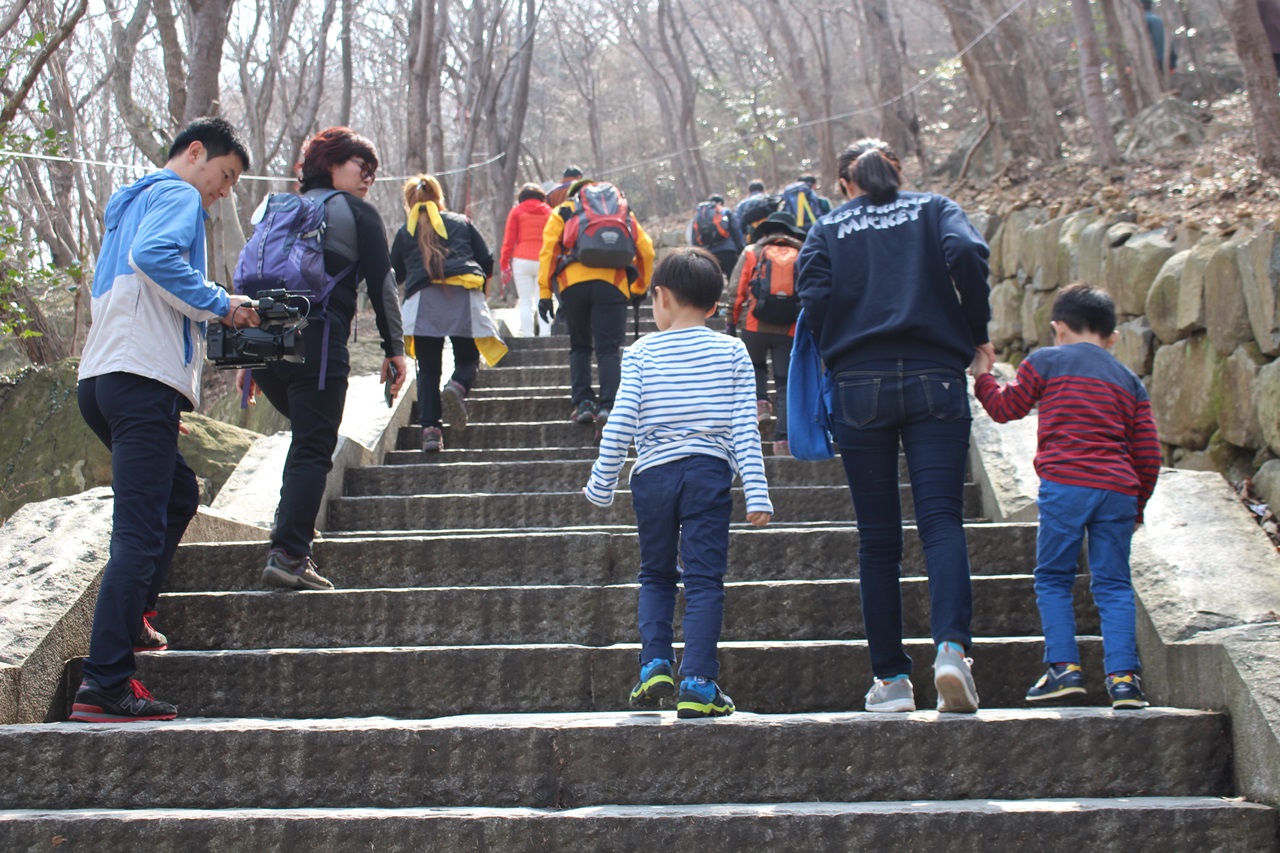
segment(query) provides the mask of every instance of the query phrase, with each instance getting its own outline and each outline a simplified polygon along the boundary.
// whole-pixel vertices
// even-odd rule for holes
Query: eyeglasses
[[[362,179],[370,180],[374,180],[376,171],[376,167],[371,166],[364,160],[358,157],[354,157],[350,160],[359,166]]]

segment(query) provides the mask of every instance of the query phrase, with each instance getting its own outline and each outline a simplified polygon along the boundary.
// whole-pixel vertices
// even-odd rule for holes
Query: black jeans
[[[181,393],[157,381],[128,373],[112,373],[79,381],[78,404],[86,423],[111,451],[114,500],[110,552],[99,590],[84,673],[104,688],[113,688],[135,674],[133,642],[141,630],[144,610],[154,608],[166,574],[187,525],[200,506],[197,478],[178,450],[178,425],[182,412],[191,410],[190,401]]]
[[[776,418],[774,437],[778,440],[785,440],[787,436],[787,421],[786,404],[788,372],[793,339],[789,335],[765,332],[754,332],[743,330],[740,335],[755,369],[756,400],[767,400],[767,383],[768,375],[766,359],[771,354],[776,394],[775,414]]]
[[[304,340],[306,347],[306,362],[301,364],[281,361],[253,371],[253,378],[273,406],[291,421],[292,441],[287,455],[271,544],[293,556],[310,556],[315,523],[324,494],[344,409],[350,368],[346,344],[346,329],[336,320],[331,331],[325,386],[322,391],[318,386],[321,357],[321,325],[317,323],[307,328]]]
[[[419,372],[418,383],[420,422],[422,427],[441,427],[442,404],[440,395],[444,338],[418,336],[414,335],[414,350]],[[454,358],[454,369],[451,379],[470,391],[478,371],[480,355],[474,339],[469,337],[450,336]]]
[[[577,283],[563,289],[560,298],[570,335],[570,363],[572,402],[576,405],[585,400],[597,403],[601,409],[611,409],[620,382],[621,364],[621,349],[625,340],[627,300],[619,289],[610,282],[592,280]],[[599,396],[593,392],[591,370],[593,350],[599,373]]]

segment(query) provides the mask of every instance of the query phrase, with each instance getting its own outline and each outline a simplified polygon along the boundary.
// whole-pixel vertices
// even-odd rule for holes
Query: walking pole
[[[633,301],[633,343],[638,340],[639,334],[640,310],[640,301]]]

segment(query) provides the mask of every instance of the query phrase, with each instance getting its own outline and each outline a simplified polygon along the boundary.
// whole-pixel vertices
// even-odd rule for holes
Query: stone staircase
[[[748,527],[738,506],[731,541],[721,681],[740,709],[725,720],[677,721],[673,711],[632,713],[626,699],[636,674],[636,537],[626,491],[609,511],[592,508],[579,493],[595,454],[590,427],[569,424],[565,339],[521,339],[500,368],[482,371],[470,402],[471,426],[430,457],[416,450],[417,429],[406,429],[384,465],[350,471],[315,556],[339,591],[290,594],[258,590],[265,544],[183,545],[160,610],[171,651],[140,656],[141,676],[183,714],[177,722],[122,725],[56,724],[0,727],[0,849],[315,850],[635,850],[659,847],[828,851],[1280,851],[1276,811],[1235,799],[1229,720],[1221,713],[1171,708],[1117,714],[1104,707],[1097,617],[1081,586],[1077,608],[1092,708],[1030,709],[1021,697],[1042,666],[1033,590],[1035,525],[983,523],[976,490],[967,495],[975,609],[973,658],[983,709],[978,715],[867,715],[860,710],[870,678],[856,580],[857,533],[840,464],[766,458],[776,521],[763,531]],[[903,566],[907,624],[919,708],[933,708],[927,592],[919,540],[909,531]],[[910,518],[910,487],[901,496]]]

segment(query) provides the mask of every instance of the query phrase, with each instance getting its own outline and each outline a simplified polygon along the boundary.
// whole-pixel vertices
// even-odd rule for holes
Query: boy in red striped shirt
[[[1136,615],[1129,561],[1131,538],[1156,483],[1162,456],[1148,396],[1138,377],[1106,351],[1115,341],[1116,314],[1113,300],[1106,291],[1079,282],[1061,289],[1054,302],[1050,322],[1058,345],[1037,350],[1020,363],[1015,380],[1002,388],[990,371],[993,363],[980,350],[973,364],[976,396],[993,419],[1002,423],[1021,418],[1039,404],[1038,444],[1035,465],[1040,481],[1035,589],[1045,638],[1046,673],[1028,691],[1026,699],[1036,702],[1085,693],[1076,641],[1072,593],[1078,556],[1087,531],[1091,590],[1101,618],[1107,690],[1114,708],[1143,708],[1148,704],[1141,689],[1135,627]]]

